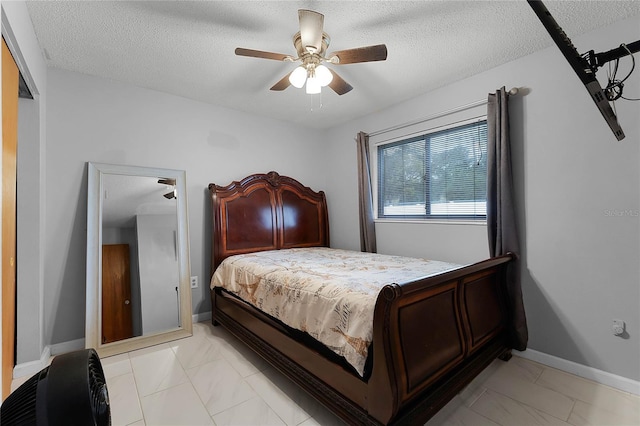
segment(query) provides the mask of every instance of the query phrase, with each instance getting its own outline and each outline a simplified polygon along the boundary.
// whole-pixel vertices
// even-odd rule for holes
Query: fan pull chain
[[[310,110],[311,112],[318,111],[323,108],[322,97],[322,92],[318,93],[320,94],[313,94],[308,96],[310,105]]]

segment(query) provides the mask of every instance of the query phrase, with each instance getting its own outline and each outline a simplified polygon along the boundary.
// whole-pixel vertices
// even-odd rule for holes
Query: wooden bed
[[[349,424],[423,424],[441,408],[497,357],[507,360],[512,355],[507,343],[508,310],[505,301],[505,269],[512,256],[506,255],[408,283],[386,285],[379,294],[375,305],[370,369],[366,377],[361,377],[322,346],[218,287],[211,289],[212,323],[223,326],[263,357],[271,364]],[[255,174],[225,186],[209,185],[212,204],[212,272],[228,256],[259,251],[305,247],[329,247],[329,226],[325,194],[304,186],[294,179],[271,172],[267,174]]]

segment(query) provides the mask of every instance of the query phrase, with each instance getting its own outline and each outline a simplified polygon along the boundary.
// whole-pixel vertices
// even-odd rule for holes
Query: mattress
[[[228,257],[217,268],[211,280],[211,288],[221,287],[289,326],[308,334],[345,359],[362,377],[373,332],[373,316],[377,295],[385,285],[395,283],[400,284],[459,268],[457,264],[439,261],[318,247],[265,251]]]

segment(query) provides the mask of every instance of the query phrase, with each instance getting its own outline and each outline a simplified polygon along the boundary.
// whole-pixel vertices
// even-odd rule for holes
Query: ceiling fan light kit
[[[347,93],[353,88],[334,71],[326,67],[323,63],[338,65],[386,60],[388,50],[384,44],[344,50],[335,52],[327,57],[326,52],[330,42],[329,36],[323,32],[324,16],[317,12],[302,9],[298,11],[300,30],[293,36],[293,43],[297,53],[297,58],[288,55],[242,48],[236,48],[235,55],[276,60],[287,62],[301,62],[301,64],[270,88],[274,91],[282,91],[291,85],[297,88],[301,88],[306,85],[306,94],[317,94],[321,92],[321,88],[328,86],[339,95]]]
[[[324,87],[328,85],[332,82],[333,78],[333,76],[327,67],[323,65],[320,65],[315,67],[315,76],[319,81],[321,86]]]
[[[307,64],[307,65],[298,66],[289,76],[289,81],[291,85],[297,88],[302,88],[306,84],[306,93],[311,94],[315,94],[320,93],[321,87],[325,87],[330,84],[333,79],[333,75],[326,66],[322,65]]]
[[[309,94],[317,94],[321,93],[321,86],[317,78],[313,77],[307,79],[306,88],[306,93]]]
[[[307,76],[307,70],[302,66],[298,66],[289,76],[289,81],[294,87],[298,88],[302,88],[306,82]]]

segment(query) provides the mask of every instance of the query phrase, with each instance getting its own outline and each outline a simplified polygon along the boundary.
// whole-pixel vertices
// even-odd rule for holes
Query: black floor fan
[[[1,426],[20,425],[54,426],[59,425],[88,425],[107,426],[111,424],[109,399],[105,377],[99,357],[94,349],[87,349],[56,356],[51,364],[32,377],[7,397],[0,408]]]

